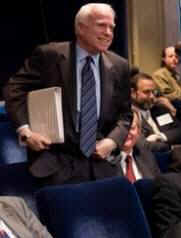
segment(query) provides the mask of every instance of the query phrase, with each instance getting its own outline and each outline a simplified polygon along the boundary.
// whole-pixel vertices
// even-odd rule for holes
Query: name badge
[[[174,122],[170,114],[169,113],[165,113],[167,114],[164,114],[160,116],[156,117],[157,123],[158,121],[159,126],[162,126],[167,125]]]

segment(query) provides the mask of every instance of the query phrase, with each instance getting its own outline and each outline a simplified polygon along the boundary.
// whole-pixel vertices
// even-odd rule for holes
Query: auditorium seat
[[[12,125],[10,121],[0,121],[0,165],[3,164],[10,164],[14,163],[23,162],[27,161],[27,156],[26,147],[24,147],[20,146],[18,140],[16,132]]]
[[[32,177],[28,170],[28,166],[27,162],[21,162],[23,163],[8,164],[4,165],[0,165],[0,196],[18,196],[23,198],[27,203],[30,208],[38,215],[37,209],[36,208],[36,204],[34,196],[35,193],[39,188],[34,177]]]
[[[113,178],[78,184],[57,186],[48,187],[40,189],[36,194],[37,205],[41,220],[47,227],[54,238],[64,237],[65,238],[102,238],[100,237],[109,238],[118,238],[122,237],[127,238],[150,238],[151,234],[149,228],[145,215],[134,185],[129,182],[125,177],[115,177]]]
[[[0,101],[0,122],[5,121],[9,120],[8,119],[7,112],[6,113],[5,105],[4,101]]]
[[[169,166],[171,165],[172,161],[172,156],[171,151],[168,151],[164,152],[155,152],[154,154],[159,167],[161,172],[164,173],[168,172]]]
[[[152,221],[153,223],[152,216],[152,203],[153,185],[153,179],[149,179],[145,178],[143,179],[137,180],[134,184],[135,187],[141,202],[143,208],[147,219],[151,230],[153,233],[153,230],[152,225],[153,227]],[[157,237],[155,236],[153,235],[153,237]]]

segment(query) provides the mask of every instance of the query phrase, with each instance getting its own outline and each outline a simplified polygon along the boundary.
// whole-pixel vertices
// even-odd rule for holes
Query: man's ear
[[[87,26],[85,23],[81,22],[79,22],[78,26],[77,26],[80,33],[83,34],[84,34],[85,31],[83,30],[88,27]]]

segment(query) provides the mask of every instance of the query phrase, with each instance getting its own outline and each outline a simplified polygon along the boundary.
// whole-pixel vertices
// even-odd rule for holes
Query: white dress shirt
[[[167,140],[167,138],[165,134],[161,132],[153,119],[151,115],[151,114],[150,110],[140,110],[140,112],[143,117],[151,127],[153,130],[154,134],[156,134],[160,140],[166,142]]]
[[[133,156],[133,153],[132,152],[129,154],[128,154],[123,151],[121,151],[120,154],[121,158],[120,165],[123,171],[124,176],[126,173],[126,159],[128,155],[130,155],[132,158],[132,164],[133,170],[136,180],[141,179],[143,178],[141,177],[143,177],[136,164],[135,160]]]

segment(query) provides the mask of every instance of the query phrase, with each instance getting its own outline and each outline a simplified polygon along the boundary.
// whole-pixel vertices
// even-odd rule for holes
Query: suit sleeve
[[[118,83],[117,81],[116,89],[117,101],[118,115],[119,115],[115,124],[113,128],[109,133],[107,137],[113,139],[119,147],[123,144],[125,139],[126,139],[128,132],[130,126],[132,121],[131,101],[130,82],[129,78],[130,76],[130,72],[129,67],[127,61],[121,61],[120,64],[116,64],[115,69],[117,66],[117,72],[119,72],[120,76]]]
[[[53,64],[53,57],[56,62],[56,56],[52,49],[48,49],[51,47],[45,46],[37,47],[33,52],[32,56],[25,60],[23,67],[13,76],[9,80],[7,84],[4,88],[3,92],[6,103],[6,109],[8,113],[16,128],[24,124],[28,124],[27,103],[27,96],[28,92],[34,90],[39,89],[45,87],[46,80],[45,79],[48,72],[47,72]]]
[[[141,134],[139,139],[137,143],[141,146],[148,150],[150,150],[154,153],[155,152],[166,152],[170,151],[170,147],[169,144],[168,144],[165,142],[160,142],[158,141],[154,142],[150,142],[146,140],[145,136]]]
[[[181,190],[176,184],[173,178],[178,174],[174,174],[176,175],[169,173],[171,174],[168,174],[162,175],[155,180],[155,183],[153,197],[153,212],[154,230],[156,235],[160,238],[177,238],[181,237]],[[179,175],[179,182],[181,178],[179,174],[178,177]]]
[[[177,84],[174,78],[173,77],[172,79],[170,75],[164,75],[160,73],[155,73],[153,76],[154,80],[157,85],[158,88],[162,95],[165,95],[169,100],[173,100],[176,99],[181,98],[181,90],[179,86]],[[170,77],[170,80],[169,78]]]

